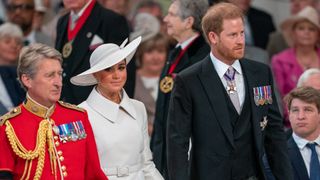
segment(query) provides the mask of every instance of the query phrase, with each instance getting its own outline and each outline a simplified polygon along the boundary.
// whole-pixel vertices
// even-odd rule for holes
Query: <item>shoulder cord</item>
[[[21,158],[26,160],[24,171],[22,176],[21,179],[29,179],[32,165],[32,160],[38,158],[38,162],[34,178],[34,180],[38,180],[41,177],[44,165],[45,155],[45,151],[46,143],[47,141],[50,158],[51,171],[53,175],[54,173],[56,179],[56,160],[53,141],[51,140],[53,136],[52,129],[52,127],[49,121],[45,119],[40,122],[39,127],[37,134],[36,146],[34,150],[33,151],[29,151],[24,147],[23,146],[16,135],[14,129],[9,121],[5,121],[6,128],[5,130],[10,144],[15,154]],[[27,177],[26,175],[27,172]]]

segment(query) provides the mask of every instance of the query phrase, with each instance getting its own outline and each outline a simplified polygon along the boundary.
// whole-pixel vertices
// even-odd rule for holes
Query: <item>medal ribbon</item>
[[[89,16],[96,2],[96,0],[92,0],[91,2],[80,17],[79,18],[74,28],[71,31],[71,15],[69,16],[68,29],[68,41],[69,41],[73,40],[84,24]]]
[[[182,57],[187,50],[193,43],[198,37],[199,39],[199,34],[195,39],[190,42],[190,43],[186,48],[182,49],[177,57],[174,61],[172,65],[171,65],[169,69],[168,74],[171,75],[182,58]]]

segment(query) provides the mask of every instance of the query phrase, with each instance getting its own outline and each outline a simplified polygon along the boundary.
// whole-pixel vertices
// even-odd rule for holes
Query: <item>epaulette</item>
[[[60,105],[69,109],[77,110],[78,111],[85,112],[85,109],[79,107],[75,105],[61,101],[58,101]]]
[[[2,126],[7,120],[12,118],[20,114],[21,113],[21,109],[19,105],[18,107],[13,108],[12,110],[0,117],[0,126]]]

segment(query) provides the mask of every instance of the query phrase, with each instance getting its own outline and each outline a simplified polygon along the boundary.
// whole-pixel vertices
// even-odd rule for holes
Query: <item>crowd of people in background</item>
[[[160,0],[0,0],[0,117],[0,153],[10,153],[9,157],[0,161],[0,179],[7,178],[45,177],[51,178],[112,179],[123,177],[134,180],[154,180],[219,179],[271,180],[275,179],[320,180],[320,92],[320,0],[289,0],[290,16],[277,26],[269,13],[253,6],[251,0],[175,0],[165,3]],[[86,149],[81,153],[72,154],[72,148]],[[28,120],[36,119],[29,127]],[[61,112],[69,114],[62,119]],[[85,173],[75,174],[78,170]],[[31,163],[39,158],[38,163]],[[74,161],[80,161],[76,166]]]

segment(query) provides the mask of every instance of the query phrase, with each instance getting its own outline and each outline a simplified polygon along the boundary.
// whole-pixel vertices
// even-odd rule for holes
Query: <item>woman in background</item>
[[[146,107],[148,119],[148,132],[151,136],[153,129],[153,125],[155,114],[155,107],[158,93],[159,85],[159,79],[167,57],[168,47],[168,41],[164,34],[160,34],[160,23],[158,19],[154,16],[148,13],[139,13],[135,16],[134,23],[134,31],[130,35],[130,39],[134,39],[135,37],[142,36],[142,41],[140,45],[137,50],[135,57],[136,61],[136,66],[137,70],[135,76],[135,83],[134,94],[133,98],[142,102],[143,102]]]
[[[19,105],[25,98],[25,93],[17,80],[17,76],[16,67],[20,51],[22,47],[23,33],[19,26],[8,22],[0,25],[0,116],[4,114],[14,107]]]

